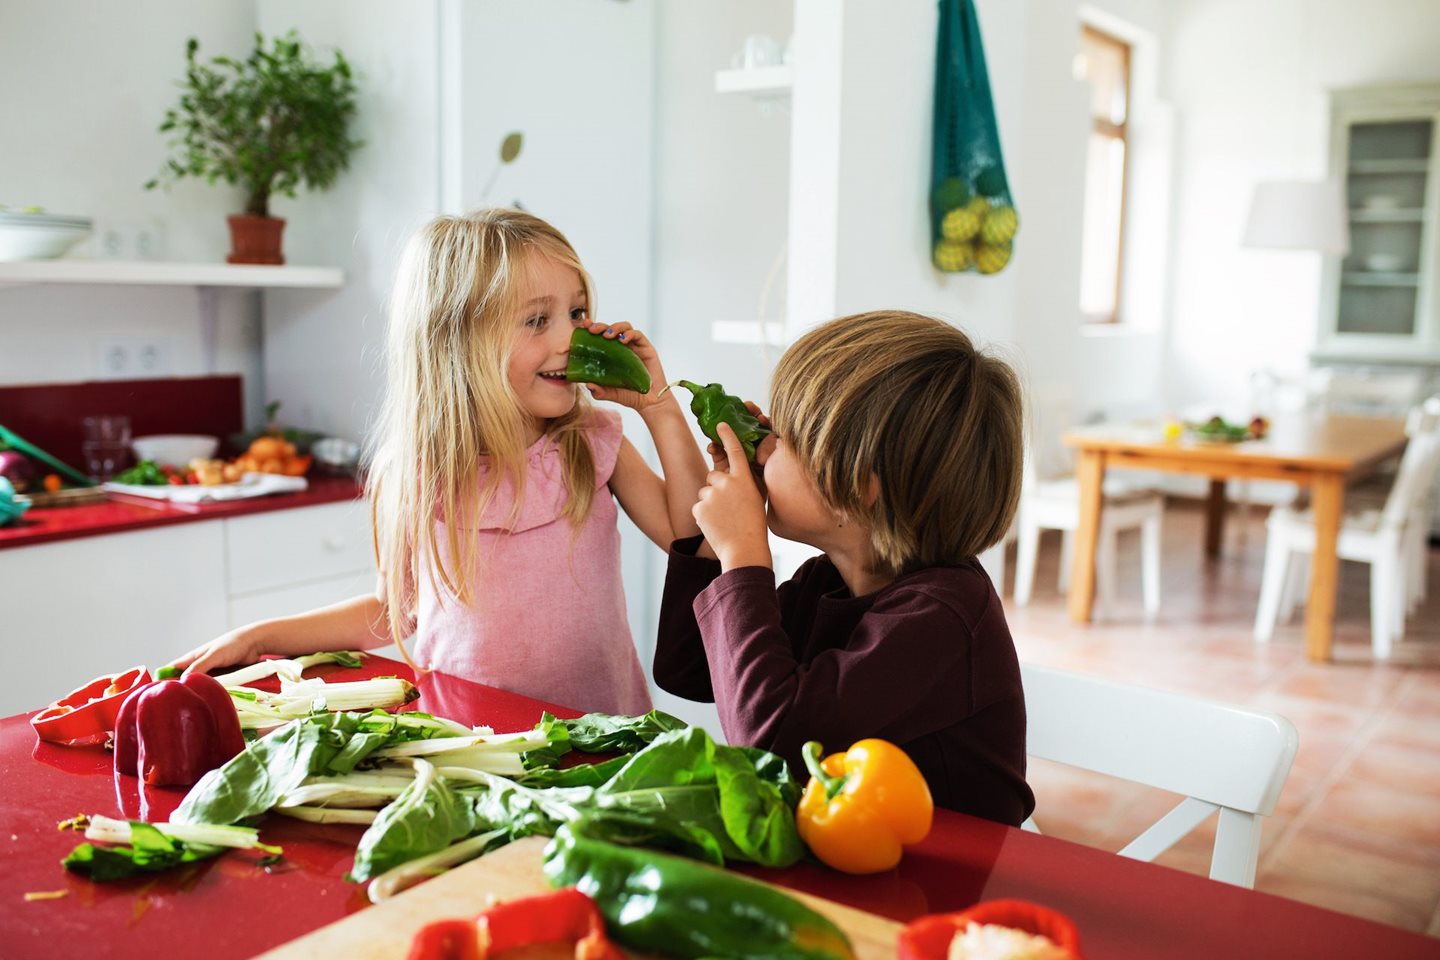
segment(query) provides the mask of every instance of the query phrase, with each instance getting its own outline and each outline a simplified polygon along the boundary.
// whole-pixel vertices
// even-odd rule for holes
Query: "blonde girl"
[[[650,539],[660,545],[700,532],[691,511],[706,470],[685,416],[673,394],[659,395],[665,379],[655,348],[631,325],[593,322],[591,282],[571,244],[551,225],[522,211],[493,209],[434,219],[412,238],[399,267],[388,329],[386,395],[373,441],[366,491],[371,503],[379,576],[376,592],[297,616],[258,622],[223,635],[174,662],[195,671],[255,660],[260,654],[375,647],[413,635],[420,665],[576,709],[636,714],[649,708],[649,696],[627,623],[622,589],[616,503]],[[627,344],[645,364],[653,379],[650,393],[569,383],[564,377],[571,333],[578,325]],[[637,409],[655,442],[664,476],[656,475],[622,432],[619,413],[594,406],[591,397]]]

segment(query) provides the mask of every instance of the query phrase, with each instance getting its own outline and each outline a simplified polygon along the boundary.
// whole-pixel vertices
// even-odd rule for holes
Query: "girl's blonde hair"
[[[870,525],[874,570],[894,576],[928,567],[961,564],[1000,540],[1016,512],[1021,484],[1023,427],[1021,394],[1017,378],[1007,363],[976,350],[964,332],[940,320],[907,312],[881,311],[840,318],[818,326],[797,340],[781,358],[772,380],[770,413],[775,429],[832,510]]]
[[[367,487],[391,639],[399,644],[413,629],[422,557],[437,594],[470,603],[479,545],[475,528],[507,477],[516,493],[510,519],[516,519],[524,493],[529,417],[508,381],[508,359],[524,330],[517,321],[525,269],[539,255],[577,270],[593,310],[591,282],[572,246],[558,230],[531,214],[511,209],[483,209],[464,216],[439,216],[413,235],[401,259],[389,312],[386,352],[386,390],[377,431],[373,433]],[[563,513],[576,527],[586,518],[594,496],[594,463],[583,430],[591,404],[582,391],[572,411],[548,423],[547,436],[560,450],[567,501]],[[447,521],[443,545],[436,533],[435,521]]]

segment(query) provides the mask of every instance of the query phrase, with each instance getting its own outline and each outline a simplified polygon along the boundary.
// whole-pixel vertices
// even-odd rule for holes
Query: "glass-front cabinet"
[[[1332,101],[1331,175],[1345,181],[1350,227],[1350,252],[1343,260],[1327,262],[1317,347],[1317,358],[1367,360],[1379,362],[1440,362],[1440,326],[1436,290],[1440,210],[1440,151],[1436,148],[1440,117],[1440,84],[1360,88],[1335,92]]]

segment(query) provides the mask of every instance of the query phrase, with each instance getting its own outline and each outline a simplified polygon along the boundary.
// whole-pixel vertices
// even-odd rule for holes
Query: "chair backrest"
[[[1412,437],[1423,434],[1440,432],[1440,393],[1427,398],[1421,403],[1411,408],[1406,421],[1406,435]]]
[[[1298,735],[1293,725],[1282,716],[1024,663],[1021,667],[1027,711],[1027,751],[1029,755],[1184,795],[1186,799],[1119,852],[1122,856],[1151,861],[1217,811],[1219,819],[1210,872],[1211,878],[1251,888],[1259,852],[1260,817],[1272,814],[1298,747]]]
[[[1060,439],[1065,432],[1074,426],[1074,394],[1071,385],[1062,383],[1048,383],[1029,386],[1025,400],[1026,431],[1023,488],[1029,489],[1037,479],[1046,479],[1073,473],[1073,456]]]
[[[1431,429],[1418,431],[1409,440],[1382,511],[1382,527],[1397,530],[1403,527],[1423,498],[1429,495],[1429,489],[1440,463],[1440,434]]]

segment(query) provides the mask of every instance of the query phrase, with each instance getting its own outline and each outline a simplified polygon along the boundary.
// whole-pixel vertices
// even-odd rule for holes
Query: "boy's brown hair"
[[[937,319],[903,311],[879,311],[838,318],[808,331],[785,352],[773,375],[770,412],[776,433],[785,441],[830,507],[871,526],[875,571],[897,575],[929,567],[959,565],[1000,540],[1011,524],[1019,499],[1023,459],[1023,416],[1019,382],[1007,363],[977,350],[963,331]],[[872,475],[878,482],[878,494],[871,503]]]

